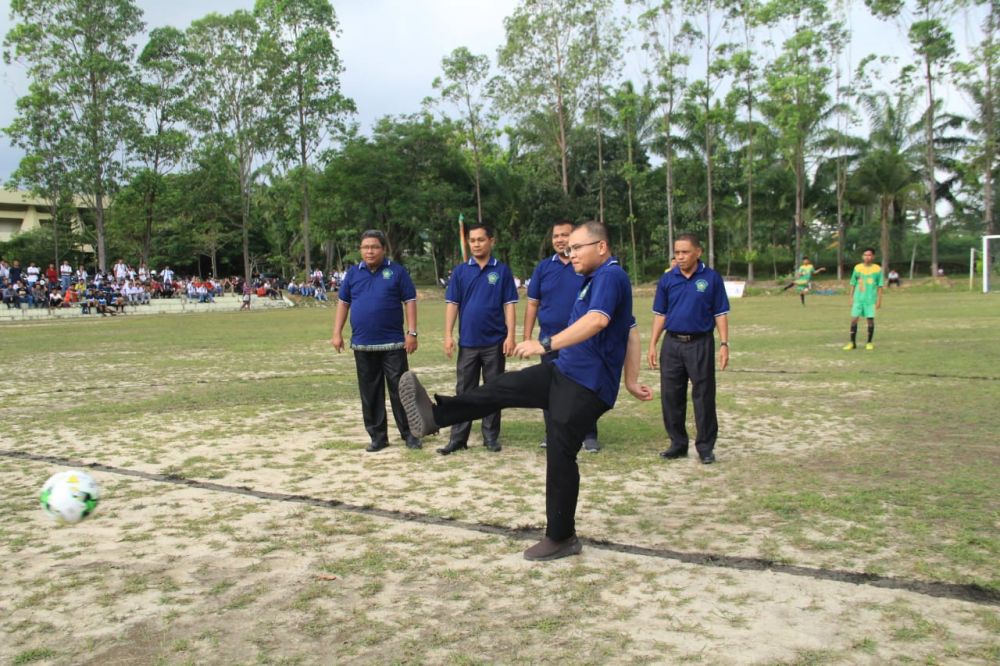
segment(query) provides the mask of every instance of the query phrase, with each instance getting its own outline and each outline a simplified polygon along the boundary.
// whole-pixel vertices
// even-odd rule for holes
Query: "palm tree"
[[[914,132],[911,118],[915,103],[915,96],[911,93],[901,92],[892,98],[887,92],[861,95],[860,101],[869,118],[871,126],[867,145],[852,178],[854,189],[866,194],[878,204],[880,213],[880,239],[882,268],[887,272],[890,262],[890,220],[902,217],[902,213],[923,190],[920,168],[922,153],[919,134]]]

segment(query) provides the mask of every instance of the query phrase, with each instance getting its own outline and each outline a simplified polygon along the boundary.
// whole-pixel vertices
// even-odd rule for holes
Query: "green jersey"
[[[854,287],[853,299],[854,303],[875,305],[878,299],[878,290],[884,286],[882,269],[877,263],[867,266],[863,263],[859,263],[855,267],[849,283]]]
[[[795,284],[802,286],[807,286],[812,280],[813,275],[816,271],[816,267],[811,264],[802,264],[797,271],[795,280]]]

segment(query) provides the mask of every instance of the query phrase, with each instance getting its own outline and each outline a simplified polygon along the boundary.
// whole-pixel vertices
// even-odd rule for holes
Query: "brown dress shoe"
[[[545,561],[557,559],[568,556],[578,554],[582,551],[582,545],[578,538],[574,535],[568,539],[557,541],[546,536],[540,541],[533,546],[525,550],[523,555],[526,560],[533,561]]]

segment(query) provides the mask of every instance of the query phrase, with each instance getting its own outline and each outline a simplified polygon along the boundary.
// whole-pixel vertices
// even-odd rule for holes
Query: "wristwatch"
[[[406,334],[413,337],[417,337],[418,334],[416,330],[408,330]]]
[[[542,346],[545,353],[551,353],[552,351],[551,340],[551,336],[544,336],[539,339],[539,341]]]
[[[728,347],[729,345],[728,341],[722,341],[719,343],[721,347],[722,346]]]

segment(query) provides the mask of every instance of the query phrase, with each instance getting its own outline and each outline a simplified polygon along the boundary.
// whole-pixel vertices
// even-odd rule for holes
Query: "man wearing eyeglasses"
[[[483,223],[474,223],[468,228],[467,237],[472,257],[468,261],[455,267],[446,287],[444,350],[450,359],[456,346],[453,334],[455,323],[459,322],[459,334],[456,393],[462,394],[488,381],[504,372],[506,357],[514,351],[515,341],[517,291],[510,268],[491,255],[495,241],[492,229]],[[501,452],[500,433],[501,416],[498,411],[483,417],[481,427],[484,447],[491,452]],[[472,425],[471,420],[453,425],[447,445],[436,450],[439,455],[446,455],[467,448]]]
[[[647,358],[650,369],[661,369],[661,405],[665,427],[670,440],[670,447],[659,455],[665,459],[687,458],[689,443],[686,420],[687,387],[690,379],[697,429],[695,447],[703,464],[715,463],[714,449],[718,432],[714,351],[714,330],[718,329],[720,337],[719,368],[724,371],[729,361],[728,299],[721,275],[701,262],[702,248],[698,238],[690,233],[676,237],[674,247],[677,266],[662,275],[657,286],[653,307],[654,316]],[[656,345],[665,328],[667,333],[658,358]]]
[[[540,261],[532,274],[527,291],[528,300],[524,319],[523,340],[531,340],[536,318],[539,324],[539,338],[551,337],[565,328],[580,289],[585,279],[578,273],[570,260],[568,249],[569,239],[574,227],[570,221],[562,220],[554,223],[551,229],[551,241],[555,254]],[[586,434],[583,441],[583,451],[596,454],[600,449],[595,425],[594,431]],[[558,356],[558,351],[542,354],[541,362],[552,363]],[[544,418],[548,419],[548,410],[543,410]],[[548,445],[544,440],[541,445],[544,449]]]
[[[506,407],[549,409],[550,416],[546,423],[546,504],[547,526],[544,538],[523,552],[527,560],[552,560],[579,553],[583,548],[576,534],[575,515],[580,479],[576,458],[584,435],[593,429],[599,417],[615,405],[624,366],[626,389],[639,400],[652,400],[653,394],[649,387],[639,384],[640,342],[632,311],[632,293],[628,276],[611,254],[606,227],[594,220],[577,226],[568,239],[571,262],[584,278],[565,329],[550,337],[521,341],[513,355],[524,358],[560,351],[553,363],[541,363],[519,371],[506,373],[467,393],[455,397],[438,395],[433,402],[415,375],[407,371],[400,380],[400,395],[413,431],[422,437],[450,424],[470,420]]]
[[[377,452],[389,446],[387,418],[385,406],[385,386],[388,385],[390,401],[396,425],[408,449],[421,449],[421,442],[412,432],[399,399],[398,388],[399,377],[408,369],[407,355],[417,350],[417,311],[415,286],[405,268],[386,257],[387,239],[381,230],[368,230],[361,234],[360,250],[362,261],[347,271],[340,289],[331,342],[338,354],[344,350],[343,328],[349,312],[352,332],[350,346],[354,352],[365,428],[370,438],[366,451]],[[403,310],[407,324],[404,338],[403,325]]]

